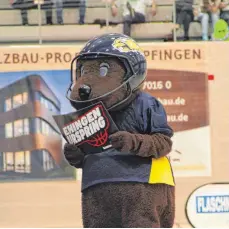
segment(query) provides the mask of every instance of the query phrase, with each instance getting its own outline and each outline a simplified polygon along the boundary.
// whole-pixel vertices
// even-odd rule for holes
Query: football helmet
[[[66,95],[67,99],[71,102],[72,106],[78,109],[88,106],[92,104],[100,101],[106,97],[106,96],[111,95],[121,88],[126,85],[128,92],[128,96],[123,100],[112,106],[107,109],[110,110],[126,102],[131,98],[133,93],[139,89],[143,83],[146,77],[147,70],[147,66],[146,59],[144,53],[136,42],[131,38],[127,36],[122,34],[117,34],[111,33],[100,36],[94,38],[87,42],[86,44],[79,54],[72,60],[71,65],[71,83],[67,91]],[[126,72],[121,85],[113,90],[108,92],[107,93],[92,99],[76,100],[71,98],[70,95],[73,87],[77,82],[80,76],[76,71],[77,61],[80,60],[96,59],[101,58],[108,58],[113,57],[118,58],[122,62]]]

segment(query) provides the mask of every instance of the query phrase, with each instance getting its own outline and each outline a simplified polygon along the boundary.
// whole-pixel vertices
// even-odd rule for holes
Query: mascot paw
[[[133,137],[131,133],[124,131],[118,131],[110,136],[109,139],[113,147],[118,150],[122,152],[130,152],[133,147]]]
[[[84,158],[85,154],[76,146],[71,144],[66,143],[64,147],[64,154],[66,159],[69,163],[70,165],[75,167],[77,168],[81,168]]]

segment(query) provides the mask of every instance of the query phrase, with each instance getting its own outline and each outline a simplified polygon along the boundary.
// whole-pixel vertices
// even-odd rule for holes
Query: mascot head
[[[102,101],[108,110],[116,109],[130,101],[141,87],[146,77],[146,60],[143,52],[137,43],[131,38],[125,35],[119,34],[107,34],[95,38],[89,41],[84,47],[77,57],[74,58],[71,64],[71,83],[67,92],[67,97],[75,109],[80,109],[98,102]]]

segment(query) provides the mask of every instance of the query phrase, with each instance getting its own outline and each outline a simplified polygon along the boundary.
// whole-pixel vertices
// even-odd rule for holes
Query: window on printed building
[[[39,118],[35,118],[35,133],[41,133],[41,123]]]
[[[0,152],[0,171],[3,171],[3,152]]]
[[[31,159],[30,154],[31,156],[30,151],[25,151],[25,171],[26,173],[30,173],[31,171]]]
[[[23,94],[23,104],[29,103],[28,102],[28,94],[29,93],[25,92]]]
[[[52,157],[48,151],[44,150],[42,150],[43,154],[43,165],[44,171],[48,171],[54,168],[54,163]]]
[[[6,171],[13,171],[14,169],[14,156],[13,152],[5,152],[3,155],[3,170]]]
[[[13,108],[16,108],[22,105],[23,103],[23,98],[22,94],[19,94],[13,97]]]
[[[30,152],[28,151],[22,151],[20,152],[14,152],[16,153],[10,152],[3,152],[3,171],[13,171],[19,173],[30,173],[31,171],[31,167]]]
[[[29,120],[27,119],[20,119],[22,120],[17,120],[12,123],[13,122],[5,124],[5,137],[7,138],[18,137],[24,135],[28,135],[29,133]]]
[[[41,120],[42,128],[42,133],[45,135],[49,135],[49,126],[45,121]]]
[[[14,137],[18,137],[23,135],[23,120],[18,120],[14,122]]]
[[[29,173],[30,171],[30,152],[28,151],[23,151],[19,152],[15,152],[15,172],[25,173]]]
[[[38,133],[45,135],[60,135],[52,126],[45,121],[39,118],[35,118],[35,128],[36,128],[35,132]]]
[[[23,120],[24,124],[23,122],[24,126],[24,133],[22,134],[26,135],[29,135],[29,120],[27,119],[25,119]]]
[[[12,102],[11,98],[7,99],[5,101],[5,112],[6,112],[12,109]]]
[[[12,97],[13,98],[7,98],[9,99],[5,100],[5,110],[6,112],[12,110],[14,108],[20,107],[22,105],[27,103],[28,101],[28,94],[27,92],[23,92],[25,93],[18,94]]]
[[[51,100],[47,99],[41,92],[36,92],[36,96],[35,96],[37,100],[39,100],[44,107],[45,107],[49,110],[58,114],[61,112],[58,110],[58,109]]]
[[[46,104],[45,103],[44,99],[41,95],[40,93],[40,101],[42,104]]]
[[[5,137],[8,138],[12,138],[13,136],[13,127],[12,123],[6,123],[5,126]]]
[[[29,93],[25,92],[24,93],[13,96],[13,108],[16,108],[22,105],[27,103],[28,101],[28,94]]]

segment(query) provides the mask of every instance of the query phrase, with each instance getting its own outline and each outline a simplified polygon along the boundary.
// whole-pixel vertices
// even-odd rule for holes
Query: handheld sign
[[[55,121],[57,124],[63,136],[68,143],[76,145],[80,148],[87,153],[98,153],[112,147],[109,142],[108,138],[110,134],[118,131],[118,129],[102,102],[100,102],[93,105],[75,112],[64,115],[57,115],[53,116]]]

